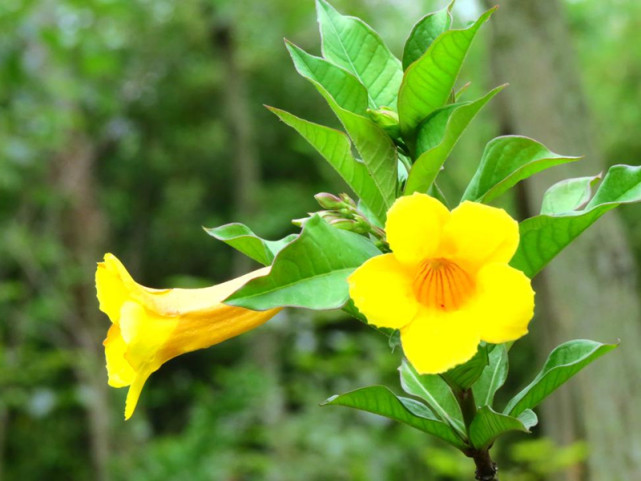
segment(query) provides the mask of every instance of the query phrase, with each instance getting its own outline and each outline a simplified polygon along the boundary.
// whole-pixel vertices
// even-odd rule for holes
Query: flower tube
[[[270,268],[266,267],[221,284],[199,289],[151,289],[136,283],[119,260],[113,254],[106,254],[103,262],[98,263],[96,274],[96,286],[100,309],[109,316],[112,323],[104,342],[109,385],[113,387],[129,387],[125,410],[125,419],[129,419],[133,413],[142,389],[148,377],[164,363],[181,354],[209,347],[241,334],[263,324],[279,312],[280,308],[263,311],[257,311],[225,305],[221,302],[250,280],[267,274]]]

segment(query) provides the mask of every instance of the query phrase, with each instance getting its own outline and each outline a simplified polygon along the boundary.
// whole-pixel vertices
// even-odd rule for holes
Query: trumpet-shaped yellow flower
[[[527,333],[527,326],[533,315],[534,295],[529,279],[521,272],[507,265],[519,245],[518,224],[504,210],[473,202],[464,202],[451,212],[437,200],[425,194],[415,194],[397,200],[388,212],[386,227],[387,238],[392,252],[368,260],[349,277],[350,294],[359,310],[376,326],[400,329],[402,346],[406,357],[420,373],[429,374],[441,373],[468,360],[476,353],[479,342],[501,343],[517,339]]]
[[[98,263],[96,274],[96,285],[100,309],[108,315],[112,323],[104,342],[109,383],[113,387],[129,387],[125,411],[125,419],[129,419],[133,413],[144,384],[149,376],[165,362],[181,354],[208,347],[253,329],[273,317],[280,309],[273,309],[261,312],[225,305],[221,302],[251,279],[265,275],[270,271],[268,266],[222,284],[200,289],[153,289],[142,286],[135,282],[117,258],[111,254],[106,254],[103,262]]]

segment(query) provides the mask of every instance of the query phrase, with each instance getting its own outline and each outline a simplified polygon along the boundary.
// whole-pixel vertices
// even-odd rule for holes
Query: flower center
[[[425,306],[448,311],[458,309],[467,301],[474,289],[474,283],[470,275],[455,263],[445,259],[429,259],[421,264],[414,279],[413,286],[414,292],[419,302]]]

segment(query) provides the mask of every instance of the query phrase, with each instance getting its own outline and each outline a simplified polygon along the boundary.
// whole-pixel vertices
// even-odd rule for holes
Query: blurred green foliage
[[[94,263],[82,261],[68,235],[70,197],[61,187],[74,182],[74,172],[65,170],[66,159],[83,152],[93,159],[91,196],[105,229],[94,249],[114,251],[131,269],[137,280],[149,286],[198,285],[224,280],[232,275],[232,250],[208,237],[200,228],[232,221],[246,222],[259,235],[275,239],[295,230],[288,222],[315,208],[314,192],[344,190],[339,178],[296,136],[261,106],[276,105],[320,123],[335,123],[320,97],[295,74],[282,43],[283,35],[313,51],[318,42],[313,2],[238,0],[5,0],[0,5],[0,345],[0,478],[13,481],[101,479],[92,456],[92,432],[88,414],[97,394],[82,372],[106,384],[104,369],[91,363],[91,345],[99,350],[99,340],[78,327],[97,309],[97,303],[79,310],[76,289],[91,291]],[[390,356],[386,338],[356,322],[331,314],[313,315],[304,312],[283,314],[256,332],[172,362],[151,377],[133,420],[123,423],[124,392],[110,390],[106,412],[108,448],[107,480],[352,480],[467,479],[448,451],[416,431],[344,409],[317,407],[328,396],[373,383],[397,385],[398,351]],[[566,5],[600,145],[608,162],[636,164],[641,157],[641,138],[635,134],[641,119],[641,50],[641,7],[636,0],[620,0],[614,9],[596,0],[567,0]],[[231,31],[237,47],[234,54],[244,81],[260,174],[259,188],[251,193],[258,208],[240,213],[234,201],[235,149],[226,103],[226,63],[214,34],[222,28]],[[398,55],[413,19],[442,5],[436,2],[343,1],[334,2],[338,9],[368,19]],[[499,455],[513,479],[536,480],[585,457],[585,445],[557,449],[544,440],[528,440]],[[495,131],[489,111],[476,122],[455,153],[444,190],[452,196],[468,181],[481,146]],[[476,78],[468,94],[471,99],[488,90],[483,64],[488,54],[481,38],[461,78]],[[631,241],[641,261],[641,223],[638,210],[624,210]],[[527,348],[511,363],[515,371],[528,369]],[[473,18],[474,2],[459,2],[462,18]],[[106,316],[97,320],[102,336],[109,325]]]

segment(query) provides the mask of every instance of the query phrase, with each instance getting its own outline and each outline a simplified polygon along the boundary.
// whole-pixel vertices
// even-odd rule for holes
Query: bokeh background
[[[123,422],[124,391],[108,388],[101,343],[110,322],[97,308],[93,280],[95,264],[107,250],[119,256],[139,282],[154,287],[210,285],[253,267],[200,229],[240,220],[268,239],[296,231],[288,221],[316,208],[313,193],[346,191],[340,180],[302,140],[261,106],[274,105],[320,123],[338,125],[314,88],[294,72],[282,42],[284,36],[313,53],[320,51],[313,0],[1,0],[0,5],[0,479],[5,481],[78,480],[115,481],[195,480],[337,481],[470,480],[473,463],[415,430],[343,408],[317,406],[330,395],[381,382],[398,391],[399,351],[391,353],[384,337],[339,313],[285,312],[257,330],[213,348],[176,358],[150,378],[132,421]],[[561,154],[587,154],[582,162],[538,176],[501,204],[520,217],[535,214],[543,191],[558,178],[596,174],[614,163],[641,163],[641,4],[636,0],[498,0],[501,8],[477,39],[460,80],[471,80],[470,99],[505,81],[512,85],[474,122],[452,156],[440,183],[451,199],[461,194],[487,141],[495,135],[515,133],[532,136]],[[537,279],[537,314],[529,335],[511,353],[511,375],[498,397],[504,401],[530,380],[554,345],[579,336],[608,342],[622,339],[622,347],[575,378],[539,409],[541,422],[531,436],[517,435],[495,447],[503,480],[629,481],[641,478],[641,417],[640,290],[636,287],[641,255],[641,207],[631,206],[609,214]],[[423,0],[333,0],[340,11],[362,17],[378,30],[398,56],[414,21],[446,2]],[[454,10],[459,25],[477,16],[489,3],[459,0]]]

